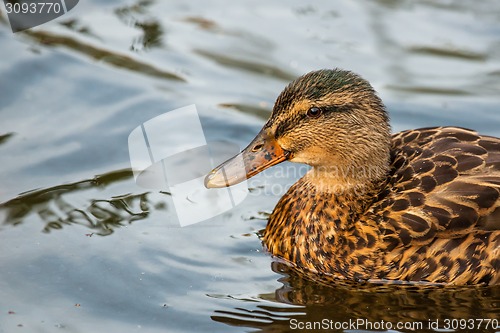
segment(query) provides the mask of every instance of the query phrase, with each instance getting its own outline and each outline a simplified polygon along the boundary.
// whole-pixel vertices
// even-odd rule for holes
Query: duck
[[[307,164],[311,167],[280,199],[269,217],[261,239],[268,252],[306,274],[336,281],[454,285],[500,285],[500,139],[460,127],[431,127],[407,130],[392,135],[388,113],[383,102],[369,82],[351,71],[335,68],[314,71],[301,76],[287,85],[277,98],[270,117],[253,141],[237,155],[212,170],[205,178],[206,188],[221,188],[239,183],[283,161]]]

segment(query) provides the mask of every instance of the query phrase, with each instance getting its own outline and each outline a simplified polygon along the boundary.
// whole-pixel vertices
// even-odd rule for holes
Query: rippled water
[[[135,184],[130,167],[126,138],[133,129],[149,119],[179,107],[196,103],[207,138],[246,146],[269,115],[274,99],[288,81],[309,70],[337,66],[359,72],[373,84],[390,109],[394,131],[422,126],[455,125],[478,129],[481,133],[500,136],[500,1],[342,1],[318,3],[249,1],[241,4],[218,1],[107,1],[85,0],[66,16],[24,33],[11,34],[5,13],[0,14],[0,203],[0,267],[0,332],[87,332],[92,331],[143,332],[284,332],[294,329],[293,324],[327,320],[338,323],[356,320],[415,323],[449,319],[500,318],[500,291],[499,287],[437,288],[372,287],[356,285],[325,286],[299,277],[263,251],[257,233],[265,227],[265,219],[286,187],[292,184],[304,170],[290,165],[272,170],[251,180],[253,190],[240,206],[207,222],[180,228],[168,192],[142,189]],[[370,331],[374,327],[363,326],[345,331]],[[411,331],[411,327],[394,327],[392,331]]]

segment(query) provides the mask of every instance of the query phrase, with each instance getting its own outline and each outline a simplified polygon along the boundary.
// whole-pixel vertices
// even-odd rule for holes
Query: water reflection
[[[261,105],[255,106],[257,105],[252,105],[240,103],[223,103],[219,104],[219,107],[225,108],[229,108],[240,111],[241,112],[256,116],[263,119],[267,120],[270,114],[270,110],[269,112],[270,107],[265,102],[261,102]]]
[[[182,81],[186,81],[184,78],[172,72],[162,69],[150,64],[120,53],[95,46],[75,38],[51,32],[40,30],[25,30],[22,34],[31,38],[40,44],[46,47],[53,47],[62,46],[89,57],[116,67],[126,69],[146,75],[167,80]],[[155,27],[153,23],[139,23],[145,31],[145,35],[141,38],[141,42],[144,47],[149,47],[155,44],[156,39],[161,35],[161,29],[159,26]],[[86,28],[74,28],[78,26],[77,21],[67,21],[63,24],[72,29],[76,29],[83,34],[90,34]],[[149,34],[154,30],[154,36]],[[131,47],[134,49],[135,41]]]
[[[152,205],[157,209],[163,208],[161,204],[155,206],[148,199],[148,192],[136,194],[126,194],[105,199],[91,199],[89,203],[83,207],[79,207],[72,204],[70,198],[79,192],[86,190],[110,186],[114,183],[120,182],[132,178],[132,170],[126,169],[112,172],[97,176],[92,179],[85,180],[73,183],[35,190],[23,194],[0,205],[0,212],[6,213],[2,223],[6,225],[15,226],[22,224],[32,215],[36,215],[44,225],[42,230],[47,233],[52,231],[61,229],[65,226],[80,225],[90,229],[92,233],[103,236],[110,235],[116,229],[129,224],[135,221],[147,218]]]
[[[159,21],[151,16],[147,16],[149,9],[154,1],[142,0],[133,5],[121,7],[116,9],[115,12],[122,22],[128,26],[132,26],[140,30],[143,34],[139,37],[135,37],[130,48],[133,51],[141,51],[163,46],[162,40],[164,37],[164,30]]]
[[[14,133],[9,133],[1,135],[0,136],[0,145],[7,143],[14,135]]]
[[[445,319],[498,319],[498,310],[500,306],[500,286],[480,287],[469,286],[465,287],[451,287],[354,284],[347,282],[334,285],[327,285],[306,279],[283,263],[273,261],[272,270],[283,276],[279,281],[284,285],[273,294],[261,294],[257,299],[253,299],[249,306],[245,306],[244,299],[239,299],[238,306],[231,310],[216,310],[212,316],[212,320],[233,326],[249,327],[264,332],[280,332],[290,330],[290,320],[294,319],[299,322],[320,322],[325,319],[340,323],[362,319],[373,323],[382,321],[391,323],[404,322],[410,323],[421,322],[426,332],[430,321],[438,320],[443,324]],[[401,329],[402,332],[411,332],[413,329]]]
[[[116,67],[126,69],[146,75],[163,79],[179,81],[185,81],[184,78],[172,72],[165,70],[123,54],[90,45],[90,44],[71,37],[61,35],[51,32],[36,30],[28,30],[22,33],[30,37],[39,43],[47,47],[55,47],[60,46],[65,47],[82,54]]]
[[[279,68],[275,66],[255,61],[243,59],[225,54],[216,53],[211,51],[203,50],[197,49],[199,50],[194,50],[195,53],[226,67],[239,69],[276,78],[282,79],[286,81],[291,81],[295,79],[297,75]]]
[[[407,51],[414,54],[419,54],[424,55],[441,57],[456,58],[464,60],[481,61],[481,62],[487,60],[487,54],[476,52],[469,50],[461,49],[450,45],[448,48],[443,47],[427,46],[413,46],[408,48]]]
[[[65,27],[72,31],[79,33],[83,35],[87,35],[89,36],[96,37],[94,33],[92,33],[90,28],[87,26],[82,25],[79,20],[75,19],[69,19],[71,20],[62,21],[60,24]]]
[[[184,21],[190,23],[196,24],[199,27],[204,30],[211,31],[222,31],[222,30],[217,24],[215,21],[200,17],[190,16],[192,17],[188,17],[184,18]]]

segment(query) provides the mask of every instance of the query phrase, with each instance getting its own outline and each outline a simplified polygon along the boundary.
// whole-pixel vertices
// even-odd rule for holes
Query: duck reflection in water
[[[250,299],[240,299],[236,296],[228,297],[239,304],[235,308],[214,311],[211,319],[231,326],[248,327],[260,332],[286,332],[291,330],[292,324],[319,323],[335,327],[335,323],[358,323],[358,329],[380,331],[369,327],[369,323],[376,325],[384,322],[396,329],[397,323],[406,323],[407,327],[399,327],[398,331],[403,332],[428,331],[438,328],[429,326],[438,323],[440,328],[444,327],[446,320],[453,319],[462,319],[475,320],[475,326],[483,318],[491,324],[498,320],[498,305],[500,301],[500,286],[441,286],[417,284],[404,284],[406,285],[360,283],[352,281],[339,281],[335,284],[319,282],[315,276],[310,276],[313,280],[283,262],[274,261],[271,270],[283,276],[278,280],[284,285],[271,294],[262,294]],[[484,323],[482,328],[488,332]]]

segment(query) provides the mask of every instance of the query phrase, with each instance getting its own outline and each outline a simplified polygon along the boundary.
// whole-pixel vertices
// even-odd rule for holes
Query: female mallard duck
[[[387,113],[382,102],[368,82],[351,72],[336,69],[311,72],[290,83],[278,97],[271,116],[259,134],[241,154],[213,170],[206,178],[206,187],[223,187],[235,184],[285,160],[308,164],[313,167],[287,191],[278,203],[270,217],[263,238],[264,243],[271,253],[294,264],[298,269],[335,278],[374,281],[391,280],[457,284],[500,284],[500,138],[478,135],[475,131],[454,127],[442,127],[408,130],[391,136]]]

